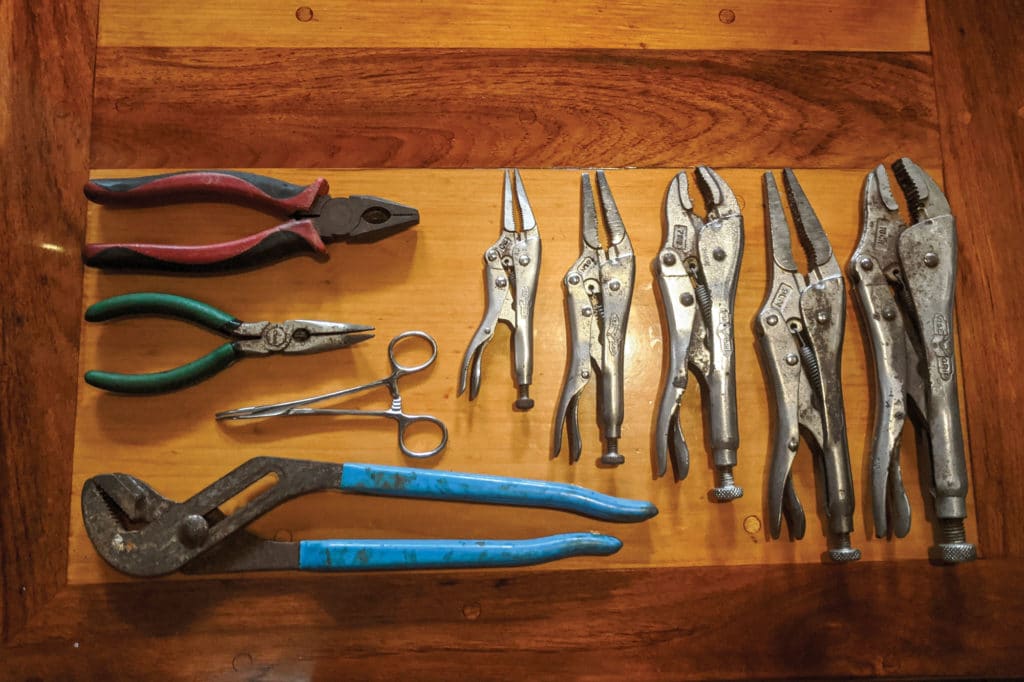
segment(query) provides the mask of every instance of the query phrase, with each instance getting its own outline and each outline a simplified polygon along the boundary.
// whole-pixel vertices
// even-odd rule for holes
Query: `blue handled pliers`
[[[595,533],[572,533],[525,540],[308,540],[289,542],[266,540],[244,529],[253,520],[285,501],[310,492],[335,489],[350,493],[558,509],[606,521],[639,522],[657,515],[656,507],[648,502],[613,497],[571,484],[505,477],[359,464],[342,464],[264,457],[251,459],[183,503],[169,500],[135,477],[125,474],[101,474],[85,481],[81,498],[83,518],[88,536],[103,559],[120,572],[139,577],[154,577],[180,570],[186,573],[215,573],[262,570],[296,570],[330,571],[528,566],[573,556],[614,554],[622,545],[616,537]],[[232,513],[226,514],[218,507],[268,476],[277,476],[275,484]]]

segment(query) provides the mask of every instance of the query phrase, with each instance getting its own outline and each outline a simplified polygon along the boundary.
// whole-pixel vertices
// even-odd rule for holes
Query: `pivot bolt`
[[[939,263],[939,258],[937,254],[933,252],[927,252],[924,257],[924,261],[925,265],[931,268],[936,267]]]
[[[192,547],[197,547],[203,544],[206,540],[209,534],[209,524],[203,516],[196,514],[192,514],[185,517],[181,524],[179,531],[181,539],[184,543]]]

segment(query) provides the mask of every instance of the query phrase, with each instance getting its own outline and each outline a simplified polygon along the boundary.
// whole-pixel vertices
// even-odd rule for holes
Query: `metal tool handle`
[[[667,471],[669,451],[673,454],[678,479],[685,479],[689,470],[689,452],[678,417],[680,402],[688,382],[687,359],[697,307],[692,282],[679,259],[672,251],[664,251],[655,264],[657,281],[668,335],[669,353],[663,388],[659,403],[656,427],[656,455],[658,476],[663,476]]]
[[[242,205],[281,217],[287,217],[297,212],[310,210],[317,197],[329,194],[329,185],[325,179],[319,178],[309,185],[301,186],[258,174],[219,170],[198,170],[129,178],[93,179],[84,186],[84,193],[89,200],[101,204],[120,207],[143,207],[188,202],[221,202]]]
[[[876,537],[888,536],[890,508],[894,536],[902,538],[908,534],[911,523],[911,507],[902,479],[899,461],[901,438],[906,416],[907,340],[903,317],[892,289],[880,264],[869,256],[852,259],[849,270],[863,314],[863,323],[868,331],[876,377],[875,421],[871,455],[871,483],[873,515]]]
[[[330,540],[300,541],[299,546],[299,569],[315,571],[336,571],[508,567],[533,565],[575,556],[606,556],[618,551],[622,544],[617,538],[595,533],[570,533],[525,540]]]
[[[486,305],[484,314],[465,352],[460,370],[457,395],[463,395],[468,385],[470,392],[470,400],[475,400],[480,390],[482,354],[494,336],[496,328],[502,317],[502,311],[507,305],[505,301],[511,297],[509,282],[496,247],[492,246],[484,255],[485,268],[484,272],[485,282]]]
[[[823,461],[828,495],[826,508],[830,531],[840,538],[846,537],[852,532],[855,503],[847,436],[841,378],[843,335],[845,320],[845,286],[841,275],[822,280],[808,287],[801,295],[800,306],[814,361],[813,369],[808,371],[810,382],[821,397],[823,407],[821,413],[824,440],[820,444],[823,451]]]
[[[650,502],[613,497],[576,485],[518,478],[360,464],[344,464],[339,488],[347,492],[386,496],[471,502],[563,510],[606,521],[633,522],[645,520],[657,514],[657,508]]]
[[[953,334],[953,308],[956,267],[956,227],[954,217],[946,215],[913,226],[902,233],[899,242],[899,252],[905,281],[913,303],[923,347],[927,378],[925,387],[932,458],[936,514],[939,519],[962,519],[966,517],[967,476],[960,416]]]
[[[83,250],[84,263],[92,267],[115,270],[149,270],[167,272],[212,273],[253,268],[303,252],[326,253],[326,247],[312,220],[305,219],[289,222],[237,240],[212,244],[183,246],[158,244],[122,243],[87,244]]]
[[[771,456],[769,461],[768,508],[769,531],[774,539],[780,537],[783,513],[789,522],[790,534],[797,540],[804,536],[806,528],[806,518],[801,502],[793,490],[791,480],[792,467],[799,445],[799,419],[797,414],[801,373],[799,358],[791,351],[787,353],[786,349],[795,347],[791,340],[786,324],[774,310],[767,309],[758,321],[759,346],[775,400],[775,420]],[[770,324],[762,322],[766,317],[775,321]]]

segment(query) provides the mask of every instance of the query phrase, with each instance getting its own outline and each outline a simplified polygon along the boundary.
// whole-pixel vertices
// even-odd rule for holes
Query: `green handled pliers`
[[[127,394],[155,394],[179,389],[205,380],[245,356],[263,356],[277,353],[308,354],[347,347],[371,338],[372,334],[360,333],[373,330],[372,326],[309,320],[288,320],[280,323],[266,322],[247,323],[202,302],[179,296],[160,293],[134,293],[109,298],[92,305],[85,311],[85,319],[90,322],[102,322],[129,315],[151,315],[166,316],[193,322],[233,339],[193,362],[162,372],[139,374],[125,374],[92,370],[85,373],[85,382],[100,389]]]

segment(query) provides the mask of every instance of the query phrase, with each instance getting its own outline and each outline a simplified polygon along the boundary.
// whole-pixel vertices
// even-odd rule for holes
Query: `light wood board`
[[[355,348],[310,356],[245,359],[203,384],[169,395],[141,398],[109,395],[81,383],[78,402],[68,567],[70,584],[125,580],[98,558],[82,527],[79,494],[84,479],[101,472],[131,472],[171,499],[185,499],[247,459],[257,455],[417,466],[573,482],[615,495],[653,500],[661,511],[654,520],[633,526],[602,523],[564,513],[323,493],[300,498],[263,517],[254,528],[277,538],[414,537],[524,538],[559,532],[598,530],[621,537],[625,547],[611,558],[575,558],[554,565],[561,569],[819,562],[825,545],[810,453],[802,443],[794,478],[808,514],[808,534],[803,541],[768,541],[764,512],[765,471],[770,443],[770,410],[751,323],[765,293],[766,258],[760,170],[719,170],[744,205],[746,245],[735,314],[741,442],[736,478],[747,494],[729,505],[712,504],[705,497],[714,477],[703,443],[702,401],[695,381],[684,398],[681,421],[691,447],[691,472],[684,482],[654,478],[651,435],[663,364],[662,328],[649,265],[663,241],[662,202],[674,169],[608,170],[608,178],[636,252],[637,276],[626,349],[626,412],[621,445],[627,464],[612,471],[594,466],[600,451],[593,385],[584,392],[579,413],[585,453],[576,465],[551,457],[552,418],[566,363],[562,277],[579,253],[579,171],[523,169],[522,173],[543,240],[543,263],[536,306],[534,410],[514,413],[508,331],[502,326],[484,355],[482,393],[474,403],[456,396],[457,374],[463,353],[483,313],[482,253],[499,236],[502,175],[499,170],[259,170],[304,185],[320,173],[330,181],[334,195],[374,194],[417,206],[422,218],[419,226],[372,245],[333,244],[327,263],[299,257],[247,273],[210,277],[110,274],[86,269],[83,307],[112,295],[138,291],[163,291],[197,298],[248,321],[312,318],[373,324],[378,337]],[[387,340],[407,329],[423,329],[435,337],[441,349],[435,366],[401,384],[407,411],[437,415],[452,434],[447,451],[425,464],[407,460],[396,449],[394,423],[376,419],[294,418],[217,424],[212,415],[219,410],[311,395],[376,379],[387,373]],[[903,466],[915,520],[910,535],[899,541],[876,540],[871,530],[866,452],[871,436],[872,376],[853,299],[848,304],[843,376],[857,506],[854,542],[867,561],[923,558],[932,541],[910,428],[904,437]],[[180,321],[142,318],[82,325],[81,370],[157,371],[189,361],[222,343],[219,337]],[[86,241],[157,241],[184,244],[234,239],[274,224],[275,219],[235,206],[194,204],[137,211],[90,206]],[[859,232],[859,199],[865,171],[796,170],[844,266]],[[387,392],[382,391],[345,404],[366,409],[387,406]],[[93,177],[140,175],[162,170],[95,171]],[[975,537],[973,498],[969,498],[968,537]]]
[[[240,3],[211,3],[200,0],[142,4],[124,0],[105,0],[99,26],[99,46],[342,47],[458,48],[477,47],[547,48],[716,49],[847,51],[925,51],[929,49],[924,1],[847,3],[839,0],[745,0],[726,2],[658,0],[642,3],[567,2],[480,0],[456,3],[391,0],[369,3],[334,0],[307,3],[257,0]]]

